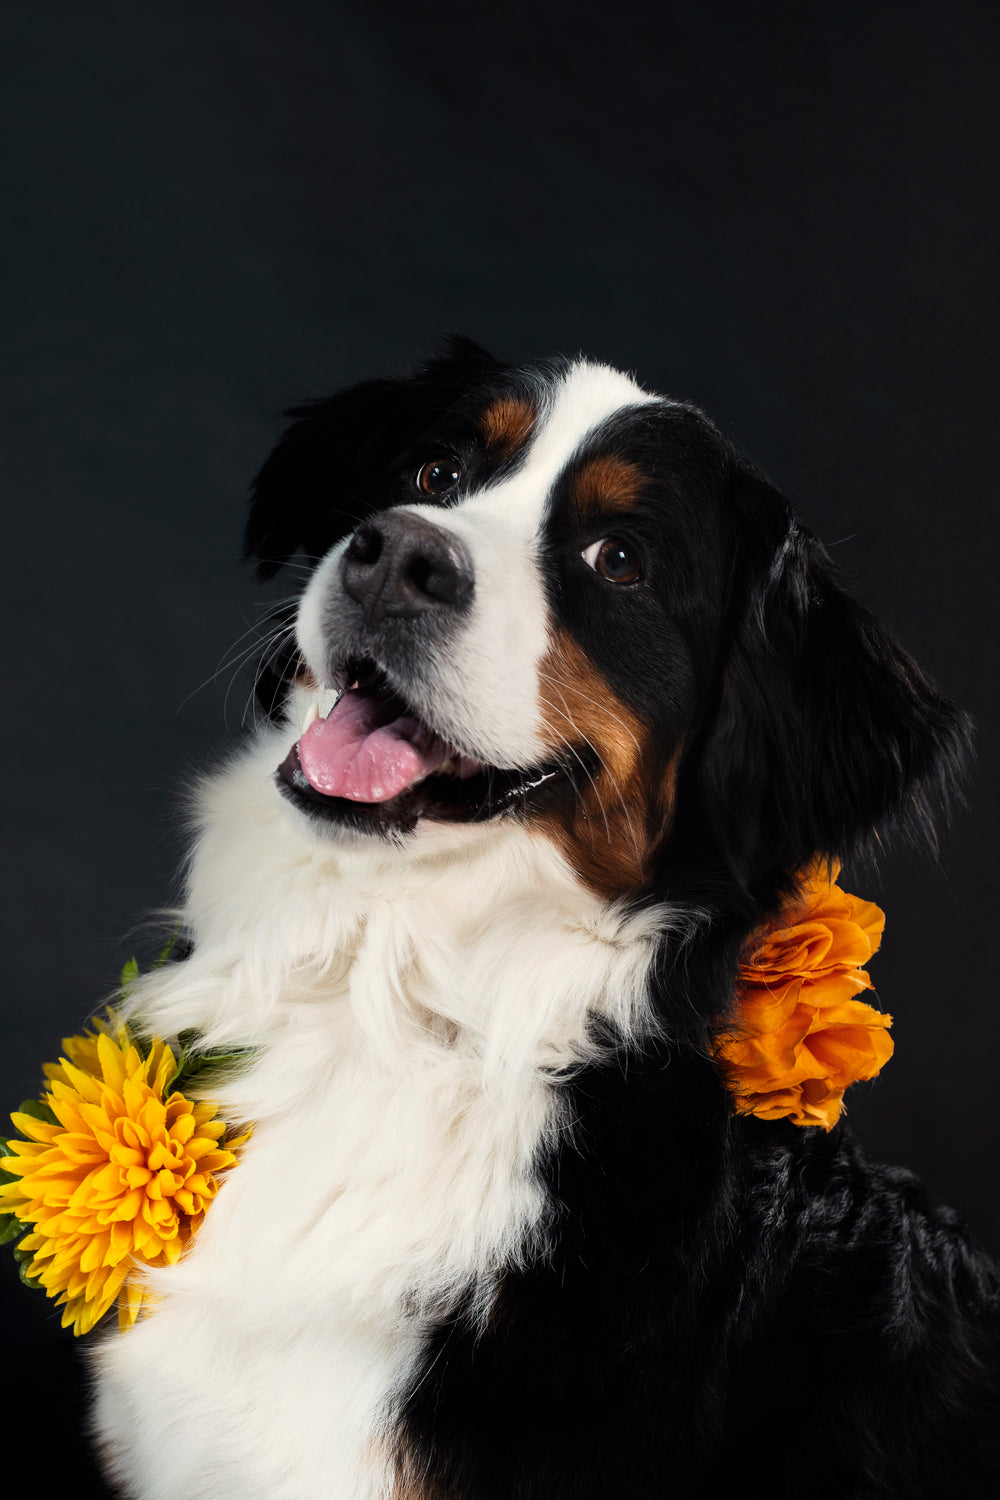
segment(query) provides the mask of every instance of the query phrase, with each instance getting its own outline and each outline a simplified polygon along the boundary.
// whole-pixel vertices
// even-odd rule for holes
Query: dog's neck
[[[648,1026],[645,979],[656,943],[674,917],[659,908],[631,911],[625,903],[608,904],[587,890],[549,840],[511,820],[474,830],[445,830],[415,857],[393,847],[322,839],[283,804],[269,775],[282,742],[271,733],[202,786],[199,799],[200,832],[192,861],[184,919],[194,941],[194,954],[177,974],[162,970],[138,989],[136,1002],[146,1024],[169,1034],[194,1026],[213,1044],[264,1045],[311,1009],[349,1004],[354,1021],[385,1064],[407,1065],[416,1037],[449,1046],[458,1032],[497,1067],[565,1066],[585,1043],[588,1015],[599,1014],[629,1033]]]
[[[132,1003],[145,1028],[166,1037],[195,1027],[208,1045],[249,1047],[249,1059],[211,1092],[224,1119],[254,1125],[253,1139],[232,1181],[247,1190],[223,1193],[189,1275],[209,1274],[216,1250],[228,1265],[246,1241],[261,1264],[240,1273],[273,1283],[286,1259],[301,1253],[331,1296],[348,1292],[372,1307],[437,1306],[473,1285],[487,1308],[495,1271],[544,1230],[548,1215],[534,1165],[547,1144],[569,1126],[558,1085],[607,1046],[608,1022],[622,1034],[645,1034],[651,1026],[646,980],[670,913],[610,906],[585,890],[550,843],[513,821],[495,825],[450,853],[440,849],[415,862],[394,851],[326,843],[288,815],[266,775],[275,747],[264,744],[238,760],[202,788],[200,837],[193,860],[185,919],[194,939],[193,953],[181,963],[165,965],[134,987]],[[304,1177],[297,1198],[305,1218],[291,1218],[270,1261],[253,1204],[273,1193],[290,1161]],[[316,1202],[339,1205],[321,1232],[312,1228]],[[363,1156],[370,1174],[359,1182],[353,1165]]]

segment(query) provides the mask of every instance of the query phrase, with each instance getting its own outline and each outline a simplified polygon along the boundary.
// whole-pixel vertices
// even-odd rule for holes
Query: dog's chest
[[[557,1101],[545,1069],[526,1068],[515,1078],[485,1081],[481,1045],[438,1015],[410,1016],[396,1046],[377,1056],[346,999],[300,1018],[296,1028],[269,1047],[250,1076],[221,1099],[224,1111],[255,1121],[252,1137],[215,1206],[183,1275],[238,1279],[241,1295],[264,1301],[273,1276],[291,1283],[311,1306],[350,1304],[367,1314],[437,1310],[473,1278],[487,1279],[538,1221],[543,1207],[533,1168]],[[278,1110],[268,1113],[267,1099],[280,1099]]]
[[[487,1096],[477,1082],[473,1060],[452,1048],[425,1045],[416,1070],[404,1078],[376,1066],[355,1035],[335,1060],[316,1061],[317,1037],[307,1029],[261,1063],[262,1073],[286,1068],[296,1053],[303,1094],[276,1119],[262,1122],[221,1192],[186,1262],[163,1280],[160,1307],[125,1337],[112,1336],[100,1355],[105,1388],[98,1420],[111,1443],[130,1447],[129,1471],[140,1495],[343,1496],[358,1500],[388,1492],[392,1393],[406,1382],[419,1355],[423,1327],[473,1284],[488,1303],[492,1272],[504,1259],[521,1253],[544,1219],[544,1204],[532,1172],[533,1157],[553,1106],[550,1088],[540,1080],[522,1091],[520,1112]],[[161,1484],[151,1479],[179,1421],[187,1436]]]
[[[256,1046],[255,1063],[217,1093],[224,1118],[254,1125],[251,1136],[182,1262],[156,1278],[159,1305],[126,1335],[109,1334],[94,1356],[100,1383],[96,1423],[129,1493],[143,1500],[188,1500],[192,1494],[224,1500],[376,1500],[393,1494],[392,1418],[407,1384],[418,1379],[426,1330],[458,1303],[487,1315],[498,1270],[544,1251],[550,1211],[538,1164],[564,1128],[561,1079],[592,1052],[591,1021],[595,1012],[634,1028],[642,1021],[648,965],[664,913],[610,914],[562,876],[542,850],[557,876],[512,895],[511,881],[370,900],[354,910],[339,896],[334,912],[308,864],[291,865],[295,880],[272,886],[254,921],[202,941],[191,960],[155,977],[145,996],[147,1024],[166,1036],[193,1025],[217,1040]]]
[[[391,1493],[393,1399],[418,1364],[424,1329],[470,1293],[488,1311],[495,1272],[509,1261],[532,1254],[545,1241],[546,1203],[536,1170],[538,1157],[558,1123],[560,1094],[552,1072],[571,1060],[582,1022],[524,1007],[537,996],[530,976],[519,986],[505,979],[473,1004],[466,992],[439,993],[428,1008],[428,984],[413,964],[409,989],[400,991],[398,970],[377,981],[372,953],[331,994],[315,983],[281,1014],[250,1073],[220,1092],[224,1116],[254,1121],[254,1130],[183,1262],[159,1278],[159,1306],[125,1336],[110,1335],[97,1356],[101,1377],[98,1424],[132,1492],[148,1500],[200,1495],[265,1499],[319,1495],[364,1500]],[[480,1003],[509,1010],[500,1036],[470,1022]],[[180,1452],[170,1435],[183,1430]]]

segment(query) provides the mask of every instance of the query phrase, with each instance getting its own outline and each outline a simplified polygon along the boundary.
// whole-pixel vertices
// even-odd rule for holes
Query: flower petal
[[[817,863],[801,882],[799,902],[750,940],[740,966],[741,1000],[736,1022],[717,1039],[717,1054],[741,1113],[754,1113],[765,1119],[790,1118],[794,1123],[831,1129],[841,1111],[843,1092],[853,1082],[873,1078],[892,1054],[892,1043],[886,1032],[892,1018],[854,998],[872,985],[862,966],[879,947],[885,918],[877,906],[845,893],[834,884],[837,870]]]

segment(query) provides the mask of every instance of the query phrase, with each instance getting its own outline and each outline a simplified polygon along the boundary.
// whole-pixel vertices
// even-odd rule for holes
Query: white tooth
[[[455,769],[454,759],[450,757],[444,761],[439,768],[439,774],[453,774]]]
[[[318,712],[321,717],[326,718],[343,695],[343,688],[324,688],[320,690],[318,702]]]
[[[314,699],[310,704],[303,721],[301,732],[302,736],[306,733],[312,724],[320,717],[319,708],[317,703]]]

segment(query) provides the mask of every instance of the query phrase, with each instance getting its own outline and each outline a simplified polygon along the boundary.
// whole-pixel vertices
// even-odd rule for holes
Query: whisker
[[[223,715],[228,727],[228,702],[236,678],[250,659],[256,655],[273,655],[278,644],[288,639],[295,627],[295,622],[274,617],[281,615],[294,601],[290,599],[277,603],[270,613],[274,623],[270,629],[265,629],[266,621],[254,621],[229,648],[218,668],[195,692],[217,679],[226,671],[230,673],[223,704]],[[252,637],[248,645],[241,650],[236,649],[247,636]]]
[[[641,861],[642,851],[622,789],[606,764],[602,763],[605,772],[618,795],[619,805],[629,831],[633,849],[637,861]],[[610,844],[612,837],[607,809],[596,782],[585,764],[565,735],[560,734],[559,729],[555,731],[580,762],[591,783],[605,822],[606,835]],[[566,709],[559,709],[557,705],[548,702],[547,706],[560,714],[574,730],[586,743],[590,743]],[[561,686],[556,684],[562,697]]]
[[[641,862],[643,855],[643,846],[634,826],[622,788],[606,763],[602,762],[605,772],[616,790],[623,813],[628,825],[634,853],[637,861]],[[642,752],[642,746],[627,722],[600,702],[589,695],[581,692],[582,697],[599,709],[625,730],[640,756]],[[555,685],[565,706],[566,701],[563,691],[563,685],[552,675],[539,668],[541,676]],[[580,733],[579,728],[568,713],[563,713],[576,732]],[[579,688],[575,686],[575,691],[580,692]]]
[[[598,786],[584,759],[566,735],[555,729],[554,733],[566,748],[576,759],[591,785],[605,824],[606,834],[609,844],[612,840],[608,814]],[[545,704],[555,712],[561,712],[554,704],[549,703]]]
[[[262,677],[294,635],[295,631],[295,621],[277,630],[265,646],[258,660],[249,693],[240,720],[241,725],[246,726],[248,711],[251,716],[251,727],[256,730],[257,726],[257,690]]]
[[[574,690],[583,699],[597,708],[605,715],[621,726],[633,741],[637,751],[641,755],[642,747],[626,720],[616,714],[603,702],[583,692],[575,683]],[[556,677],[541,668],[537,668],[540,676],[553,683],[559,688],[561,696],[564,685]]]
[[[619,805],[628,829],[634,855],[637,862],[641,864],[643,857],[643,848],[631,816],[622,788],[608,766],[602,761],[603,768],[618,795]],[[574,730],[586,743],[591,744],[565,707],[565,699],[561,684],[550,674],[541,671],[540,675],[550,682],[554,684],[564,703],[563,709],[543,698],[547,707],[560,714]],[[593,778],[584,766],[592,785],[604,818],[608,840],[611,841],[611,833],[605,806]],[[637,749],[642,750],[635,735],[628,731]],[[566,743],[568,748],[573,749],[564,735],[559,736]],[[596,701],[590,698],[591,703]]]
[[[266,648],[270,641],[272,632],[268,630],[261,638],[261,632],[267,621],[256,620],[250,623],[244,631],[227,647],[214,672],[187,694],[178,706],[176,712],[180,712],[190,700],[224,673],[232,668],[235,674],[254,652]],[[278,605],[269,606],[273,614],[279,608],[287,606],[295,602],[291,595],[288,600],[280,601]],[[249,645],[237,652],[240,643],[249,636],[254,636]]]

